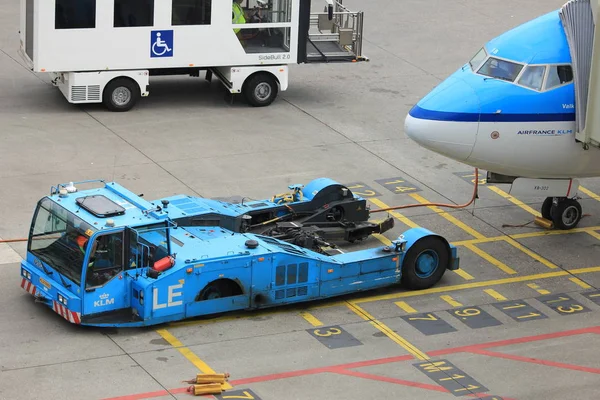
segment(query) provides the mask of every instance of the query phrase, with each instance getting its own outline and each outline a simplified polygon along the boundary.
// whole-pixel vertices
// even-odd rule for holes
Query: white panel
[[[564,179],[541,179],[517,178],[511,186],[510,193],[511,195],[522,196],[557,197],[572,197],[576,194],[579,187],[579,183],[578,180]]]

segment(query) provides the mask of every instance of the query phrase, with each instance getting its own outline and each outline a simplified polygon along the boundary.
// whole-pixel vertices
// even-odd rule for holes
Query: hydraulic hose
[[[370,210],[370,213],[375,213],[396,210],[409,208],[422,207],[429,207],[434,206],[439,207],[456,209],[465,208],[472,204],[478,196],[478,167],[475,170],[475,183],[473,193],[471,198],[469,202],[463,204],[455,205],[457,204],[435,203],[418,203],[399,206],[385,208],[373,210]]]

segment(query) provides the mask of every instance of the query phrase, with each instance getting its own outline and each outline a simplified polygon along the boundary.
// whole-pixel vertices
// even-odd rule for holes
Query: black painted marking
[[[424,314],[417,314],[404,316],[400,317],[417,329],[422,333],[426,335],[432,335],[453,332],[458,330],[445,321],[441,319],[436,315],[432,313],[428,313]]]
[[[591,301],[598,305],[600,305],[600,290],[595,290],[597,291],[591,291],[580,293],[584,296]]]
[[[339,326],[334,326],[324,327],[309,329],[307,330],[311,335],[317,339],[324,345],[330,349],[342,348],[362,345],[362,342],[361,342],[349,333]]]
[[[485,396],[487,397],[481,397],[473,400],[503,400],[503,398],[499,396]]]
[[[469,327],[473,329],[477,329],[482,328],[502,325],[501,322],[479,307],[474,306],[472,307],[464,307],[452,310],[448,310],[448,312]]]
[[[523,301],[505,301],[507,302],[496,303],[492,305],[518,322],[521,322],[539,319],[544,319],[548,318],[547,316],[527,303]]]
[[[364,183],[360,182],[355,182],[344,185],[353,192],[352,193],[358,196],[365,198],[374,197],[378,197],[382,195],[369,186]]]
[[[457,176],[466,182],[467,182],[474,185],[476,177],[475,178],[475,174],[474,170],[469,172],[458,172],[453,174]],[[487,178],[487,173],[484,171],[478,171],[478,185],[486,185],[487,183],[486,176]]]
[[[376,182],[392,192],[396,194],[405,194],[417,192],[422,191],[418,186],[411,182],[406,180],[401,177],[393,177],[395,178],[382,179],[374,180]]]
[[[256,400],[260,400],[262,399],[251,390],[249,389],[237,389],[235,390],[227,391],[219,395],[214,395],[216,399],[239,399]]]
[[[556,294],[554,295],[548,295],[537,297],[537,300],[541,302],[558,313],[562,315],[568,315],[592,311],[590,309],[584,306],[569,296],[565,294]]]
[[[437,361],[431,361],[414,364],[414,366],[434,381],[456,396],[463,396],[475,393],[482,393],[490,391],[480,383],[455,366],[447,360],[439,360]]]

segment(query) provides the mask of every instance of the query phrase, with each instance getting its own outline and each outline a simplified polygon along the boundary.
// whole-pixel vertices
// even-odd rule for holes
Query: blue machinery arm
[[[424,228],[409,229],[389,245],[345,253],[323,242],[304,246],[249,229],[231,230],[222,225],[239,223],[239,217],[247,215],[244,206],[212,200],[203,203],[197,197],[181,196],[161,200],[162,207],[154,207],[155,202],[144,202],[127,190],[120,190],[117,184],[107,183],[104,188],[53,195],[48,199],[58,202],[69,212],[79,211],[78,216],[92,226],[110,225],[105,231],[90,232],[90,242],[103,235],[123,235],[126,239],[122,250],[124,260],[136,260],[135,265],[127,263],[103,284],[92,287],[86,286],[87,268],[82,268],[80,284],[53,262],[52,257],[43,257],[30,247],[21,269],[22,287],[71,322],[84,325],[126,327],[151,325],[231,311],[257,309],[327,298],[399,284],[410,290],[426,289],[438,283],[448,269],[453,270],[459,267],[457,249],[444,238]],[[324,179],[311,182],[302,191],[295,187],[285,206],[305,206],[326,193],[326,204],[337,201],[334,194],[338,192],[348,197],[347,188],[333,181]],[[216,224],[214,218],[200,219],[201,223],[191,224],[192,217],[202,215],[199,204],[206,206],[213,215],[228,216]],[[270,201],[245,203],[252,209],[278,209],[277,196]],[[138,234],[139,225],[148,226],[151,220],[156,224],[157,234]],[[151,258],[157,246],[169,250],[169,255],[159,260]],[[101,213],[99,207],[110,205],[109,200],[123,208],[110,206],[113,214]],[[140,244],[136,242],[149,237],[158,238],[155,243]],[[312,230],[302,227],[296,230],[304,234]],[[227,212],[218,209],[218,205],[227,206]],[[89,248],[85,260],[92,259]],[[136,249],[149,249],[138,254]],[[361,201],[350,194],[352,201]]]

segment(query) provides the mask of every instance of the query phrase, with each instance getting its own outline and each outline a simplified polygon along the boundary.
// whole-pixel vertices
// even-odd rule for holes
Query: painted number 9
[[[455,311],[455,315],[462,317],[475,316],[480,314],[481,313],[478,309],[470,308],[469,309],[459,310]]]
[[[314,334],[318,336],[325,337],[329,337],[329,336],[341,334],[341,330],[337,328],[329,328],[326,333],[321,333],[319,329],[314,330]]]

